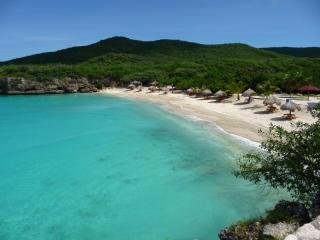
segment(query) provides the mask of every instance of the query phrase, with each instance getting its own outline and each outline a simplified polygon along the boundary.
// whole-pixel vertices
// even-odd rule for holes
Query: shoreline
[[[121,97],[134,100],[149,102],[157,105],[168,111],[193,121],[205,121],[215,128],[241,141],[249,144],[258,147],[264,138],[258,133],[259,130],[266,131],[271,123],[276,125],[280,125],[289,130],[291,128],[290,121],[283,121],[281,118],[284,112],[280,111],[272,114],[268,114],[264,112],[266,108],[262,103],[263,99],[255,99],[253,103],[247,104],[243,104],[243,97],[240,101],[236,101],[235,98],[227,99],[231,102],[223,103],[217,103],[210,99],[207,100],[200,98],[191,97],[182,93],[170,93],[164,94],[161,92],[156,92],[150,93],[145,87],[140,93],[135,90],[129,91],[127,89],[119,88],[113,88],[100,91],[100,93],[108,95]],[[294,113],[299,117],[295,121],[301,121],[310,123],[315,121],[304,106],[301,112]]]

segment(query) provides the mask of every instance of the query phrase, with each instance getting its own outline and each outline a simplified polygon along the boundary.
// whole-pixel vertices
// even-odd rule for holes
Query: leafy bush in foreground
[[[235,175],[242,177],[254,183],[265,183],[275,188],[283,188],[288,190],[294,198],[308,205],[316,198],[320,191],[320,153],[319,149],[320,145],[320,120],[318,119],[315,123],[309,124],[300,122],[292,124],[293,130],[289,131],[280,126],[271,125],[266,135],[267,139],[260,144],[263,151],[246,154],[238,163],[239,168],[235,171]]]

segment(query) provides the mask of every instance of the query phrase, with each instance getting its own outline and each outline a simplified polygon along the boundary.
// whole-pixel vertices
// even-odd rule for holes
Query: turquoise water
[[[52,240],[64,239],[79,240],[96,240],[100,239],[117,240],[189,240],[197,239],[202,240],[217,239],[217,234],[220,229],[237,220],[258,215],[273,204],[277,198],[276,194],[262,194],[260,189],[248,183],[233,177],[231,173],[235,159],[246,147],[217,131],[210,134],[207,127],[165,112],[153,105],[100,95],[76,95],[26,96],[0,97],[0,207],[0,240],[8,240]]]

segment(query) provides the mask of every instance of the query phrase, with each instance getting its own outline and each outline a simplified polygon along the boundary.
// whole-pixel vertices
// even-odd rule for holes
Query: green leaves
[[[295,198],[308,204],[320,190],[320,153],[319,149],[320,145],[320,119],[316,123],[308,124],[299,122],[292,124],[294,130],[288,131],[279,126],[271,125],[268,132],[264,133],[267,138],[261,145],[262,150],[259,152],[249,153],[243,156],[238,162],[238,169],[233,173],[238,177],[242,177],[254,183],[262,183],[269,184],[271,187],[287,189]]]
[[[271,81],[267,81],[263,83],[262,83],[257,86],[257,90],[259,94],[260,93],[266,96],[268,96],[274,93],[277,88],[277,87],[270,82]]]
[[[237,100],[240,100],[240,93],[242,93],[244,91],[245,85],[242,81],[234,81],[234,80],[230,82],[227,86],[227,88],[230,92],[238,94],[237,95]]]
[[[320,63],[319,59],[289,58],[284,56],[271,54],[261,50],[242,45],[229,45],[207,46],[184,44],[180,42],[162,42],[150,45],[146,48],[138,42],[127,45],[129,40],[114,39],[107,42],[112,46],[104,55],[100,54],[101,48],[106,42],[98,44],[99,48],[89,48],[90,52],[86,52],[87,48],[81,48],[76,51],[59,52],[66,57],[67,62],[63,64],[47,62],[42,56],[35,62],[48,63],[41,65],[8,65],[0,67],[0,77],[21,77],[40,81],[57,78],[71,77],[106,78],[111,78],[121,85],[140,77],[142,81],[147,83],[150,78],[154,78],[163,85],[172,83],[184,89],[191,87],[204,87],[216,91],[220,89],[229,90],[234,93],[243,92],[243,86],[252,88],[268,95],[277,87],[290,92],[294,90],[306,81],[312,81],[313,85],[320,86],[320,80],[319,75]],[[71,58],[78,61],[68,62]],[[82,56],[84,60],[82,61],[78,54]],[[313,78],[308,80],[309,75]],[[60,60],[61,55],[57,56]]]

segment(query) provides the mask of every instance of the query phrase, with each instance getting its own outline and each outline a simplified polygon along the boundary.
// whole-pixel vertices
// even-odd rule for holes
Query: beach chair
[[[285,115],[284,113],[283,118],[290,121],[297,118],[298,117],[294,114],[290,113],[286,114]]]
[[[272,113],[276,112],[278,110],[277,107],[270,105],[267,107],[267,112]]]

